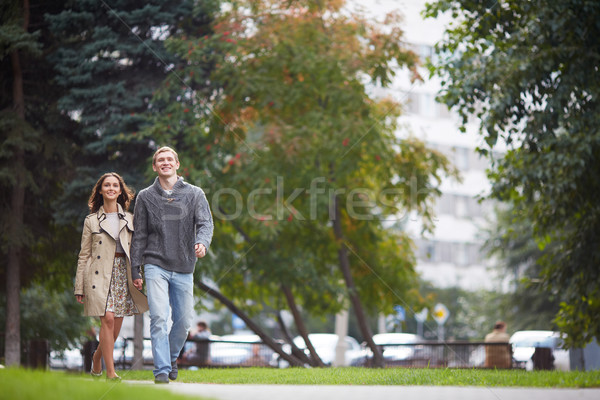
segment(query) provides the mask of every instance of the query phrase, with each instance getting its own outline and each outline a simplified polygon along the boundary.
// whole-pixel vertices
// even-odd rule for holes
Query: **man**
[[[485,336],[484,342],[489,343],[506,343],[506,345],[501,344],[493,345],[487,345],[485,349],[486,351],[486,361],[485,366],[489,368],[510,368],[512,364],[512,358],[510,346],[508,343],[510,338],[506,331],[506,323],[502,321],[496,321],[493,331]]]
[[[208,364],[209,352],[209,340],[212,333],[209,329],[207,324],[204,320],[197,323],[197,331],[192,335],[190,332],[191,339],[195,341],[195,346],[187,351],[183,356],[185,362],[192,365],[201,366]]]
[[[177,176],[177,171],[180,165],[177,153],[170,147],[160,147],[153,156],[152,168],[158,174],[153,184],[138,194],[134,210],[134,233],[131,248],[132,276],[136,287],[141,289],[143,283],[139,268],[143,265],[146,282],[151,324],[150,329],[151,333],[155,383],[166,383],[177,378],[178,372],[176,360],[186,340],[193,319],[193,276],[196,260],[205,256],[211,242],[213,233],[213,220],[205,194],[200,188],[185,182],[182,178]],[[172,325],[169,333],[167,327],[167,321],[170,310]]]

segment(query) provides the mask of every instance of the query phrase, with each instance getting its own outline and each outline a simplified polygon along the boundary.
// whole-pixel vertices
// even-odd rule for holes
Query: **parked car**
[[[403,364],[409,361],[423,356],[424,349],[423,345],[415,345],[415,343],[420,343],[425,342],[423,338],[415,334],[405,333],[383,333],[373,335],[373,340],[375,344],[382,347],[382,354],[386,364]],[[372,353],[369,348],[367,351],[370,357]]]
[[[316,333],[308,335],[310,341],[324,364],[328,365],[332,365],[335,358],[337,345],[339,340],[338,335],[327,333]],[[360,345],[356,339],[350,336],[345,336],[346,347],[345,358],[345,365],[352,366],[361,366],[366,362],[367,354],[365,350]],[[293,339],[294,344],[308,355],[310,355],[303,338],[298,336]],[[285,349],[290,352],[288,345]]]
[[[238,366],[269,366],[274,354],[273,350],[264,344],[258,335],[250,334],[233,334],[216,337],[211,337],[209,361],[209,365]]]
[[[260,337],[256,335],[225,335],[216,339],[215,341],[210,343],[210,365],[240,365],[246,363],[251,356],[252,352],[252,343],[260,343],[261,341]]]
[[[554,368],[558,370],[570,371],[570,358],[569,351],[563,348],[563,341],[559,332],[539,330],[516,331],[511,337],[509,341],[513,347],[513,358],[517,367],[529,370],[533,370],[533,362],[532,358],[536,347],[547,348],[552,349],[552,353],[554,358]]]

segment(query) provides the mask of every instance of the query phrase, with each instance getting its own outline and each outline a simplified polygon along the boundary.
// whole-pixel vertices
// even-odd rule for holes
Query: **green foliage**
[[[63,11],[45,16],[52,33],[61,43],[50,56],[57,73],[55,79],[67,91],[59,100],[59,107],[77,121],[77,131],[82,147],[76,158],[77,167],[69,174],[64,196],[55,205],[60,223],[81,222],[91,186],[102,173],[113,171],[120,173],[128,184],[139,190],[148,183],[146,173],[153,144],[152,139],[138,134],[145,125],[150,100],[170,69],[179,69],[180,60],[165,51],[164,39],[177,35],[185,35],[188,31],[199,32],[211,17],[206,11],[213,2],[203,2],[199,7],[191,0],[168,1],[156,0],[143,2],[128,0],[116,0],[103,2],[73,1]]]
[[[77,1],[43,1],[31,0],[27,11],[18,1],[2,2],[0,34],[0,204],[0,255],[4,260],[11,245],[21,249],[21,287],[28,288],[34,282],[40,282],[51,291],[71,291],[83,215],[87,213],[86,205],[90,190],[101,173],[113,170],[120,172],[131,185],[140,188],[149,155],[148,141],[136,140],[135,133],[144,122],[144,115],[154,86],[163,80],[168,67],[164,63],[176,63],[161,50],[164,37],[198,28],[207,21],[207,13],[192,19],[191,8],[205,9],[214,2],[203,3],[154,1],[143,3],[128,1],[101,2]],[[23,174],[21,181],[25,186],[24,221],[15,225],[11,195],[16,183],[17,171]],[[24,118],[20,117],[15,102],[13,85],[22,73],[23,80]],[[77,330],[64,323],[67,335],[55,343],[59,348],[80,335]],[[36,305],[32,302],[21,304],[24,316],[35,311]],[[10,52],[18,51],[20,69],[14,70]],[[68,309],[75,321],[82,311]],[[0,271],[0,280],[4,281],[6,267],[4,262]],[[23,29],[26,14],[29,19],[29,32]],[[8,234],[10,226],[18,226],[16,233]],[[44,335],[55,337],[52,333],[44,331]]]
[[[551,251],[553,243],[541,250],[539,244],[535,240],[532,223],[528,220],[529,216],[523,210],[511,209],[497,209],[497,222],[487,233],[486,247],[490,255],[495,257],[499,262],[498,268],[501,276],[508,276],[511,286],[511,291],[502,301],[502,305],[505,315],[500,318],[506,321],[511,331],[530,329],[555,330],[558,328],[551,322],[559,310],[560,294],[545,287],[544,282],[539,279],[542,268],[540,262],[545,252]]]
[[[210,262],[203,263],[202,273],[216,282],[224,294],[240,302],[252,299],[245,309],[257,311],[263,303],[277,309],[285,306],[279,291],[282,284],[289,285],[305,312],[326,316],[348,305],[339,299],[346,292],[338,266],[338,250],[347,247],[359,294],[369,310],[390,312],[400,299],[413,303],[417,297],[413,290],[416,279],[411,241],[404,233],[390,230],[386,221],[415,210],[423,215],[426,227],[431,227],[431,205],[442,175],[451,171],[445,158],[415,139],[399,140],[394,136],[399,105],[387,99],[374,100],[368,97],[365,84],[388,85],[396,63],[414,69],[417,56],[401,47],[401,31],[395,22],[385,30],[360,16],[340,14],[341,1],[310,2],[238,1],[217,16],[211,30],[198,35],[172,37],[165,43],[168,50],[187,61],[181,70],[173,71],[153,100],[153,124],[143,133],[179,150],[184,176],[208,191],[216,223]],[[338,194],[345,240],[337,242],[332,231],[330,206],[333,193]],[[210,81],[210,97],[199,82]]]
[[[429,312],[428,317],[423,326],[423,337],[428,340],[438,340],[438,326],[431,316],[432,310],[436,303],[443,303],[449,309],[449,317],[444,326],[444,334],[445,340],[468,340],[481,341],[492,329],[495,322],[499,320],[509,321],[507,317],[511,314],[512,307],[509,303],[510,295],[485,290],[471,291],[456,287],[442,288],[437,288],[426,282],[422,282],[419,292],[425,299]],[[411,332],[417,332],[416,320],[409,314],[406,321],[404,331]],[[508,332],[519,330],[508,321]]]
[[[82,306],[76,302],[70,290],[57,292],[46,288],[41,284],[34,284],[28,288],[21,291],[21,340],[25,345],[30,340],[47,339],[51,349],[61,351],[68,348],[74,348],[80,345],[79,339],[83,337],[84,332],[91,326],[91,319],[82,315]],[[6,308],[5,297],[0,304],[0,324],[5,325]],[[2,336],[2,348],[4,341]]]
[[[61,1],[31,1],[29,17],[30,26],[35,27],[36,33],[23,33],[23,11],[19,2],[2,2],[2,23],[0,30],[2,43],[0,58],[0,207],[0,256],[5,260],[9,246],[20,246],[22,250],[22,260],[27,266],[21,272],[22,286],[26,288],[41,270],[45,275],[46,257],[53,255],[70,258],[62,267],[74,262],[71,246],[65,246],[64,240],[71,240],[68,230],[60,233],[53,230],[52,220],[54,211],[51,205],[62,193],[65,174],[72,166],[70,160],[77,148],[73,135],[74,125],[57,107],[56,99],[62,95],[62,91],[53,81],[53,70],[45,55],[56,43],[44,21],[44,14],[55,12],[65,4]],[[16,185],[17,172],[22,173],[25,188],[24,209],[24,222],[20,223],[16,234],[9,234],[9,228],[13,223],[15,205],[11,203],[11,195]],[[16,72],[13,68],[11,57],[7,53],[12,49],[18,52],[23,81],[24,119],[20,118],[15,106],[13,87]],[[23,153],[23,166],[18,165],[17,161],[19,153]],[[0,269],[0,276],[4,277],[6,262]],[[47,247],[41,243],[53,243]],[[4,284],[0,290],[5,291]]]
[[[456,18],[438,49],[440,64],[432,70],[442,77],[443,88],[440,98],[460,113],[465,121],[473,113],[481,119],[480,131],[488,146],[481,151],[487,154],[500,139],[509,145],[505,157],[497,159],[491,173],[493,197],[513,203],[517,209],[526,210],[536,240],[545,251],[540,261],[543,287],[559,293],[564,301],[555,321],[568,336],[568,343],[581,346],[600,334],[600,271],[597,267],[600,257],[597,244],[600,236],[600,206],[596,200],[599,194],[600,150],[599,112],[600,78],[598,71],[600,2],[572,0],[556,2],[547,0],[488,2],[465,0],[456,1],[442,0],[429,6],[427,14],[432,17],[447,10]]]

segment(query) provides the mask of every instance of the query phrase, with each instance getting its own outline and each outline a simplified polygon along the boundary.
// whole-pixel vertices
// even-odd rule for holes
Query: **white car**
[[[324,364],[328,365],[332,365],[335,358],[337,345],[339,340],[338,335],[327,333],[316,333],[308,335],[310,341]],[[366,352],[360,345],[356,339],[350,336],[346,336],[345,339],[346,348],[345,355],[345,366],[362,366],[366,361]],[[306,347],[304,340],[301,336],[298,336],[293,339],[295,345],[309,355],[309,351]]]
[[[216,338],[211,337],[210,350],[210,365],[234,365],[265,366],[272,357],[273,351],[262,343],[262,339],[258,335],[252,334],[234,334],[230,335],[226,335]]]
[[[533,370],[533,362],[532,357],[536,347],[548,348],[552,349],[552,353],[554,358],[554,366],[556,370],[570,371],[570,358],[569,351],[563,348],[563,341],[559,332],[539,330],[516,331],[511,337],[509,341],[513,347],[513,359],[515,360],[517,367],[529,370]]]
[[[373,340],[375,344],[382,347],[382,354],[386,363],[394,363],[412,359],[423,350],[423,345],[413,345],[416,343],[420,343],[425,342],[423,338],[415,334],[405,333],[382,333],[373,335]]]

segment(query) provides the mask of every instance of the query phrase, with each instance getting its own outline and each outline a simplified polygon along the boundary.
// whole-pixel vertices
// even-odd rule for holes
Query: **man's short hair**
[[[503,321],[497,321],[494,326],[494,329],[498,330],[502,329],[506,327],[506,323]]]
[[[176,151],[172,148],[167,146],[163,146],[156,150],[156,151],[153,156],[153,166],[156,162],[157,155],[163,152],[169,151],[173,153],[174,156],[176,161],[179,162],[178,155]]]

